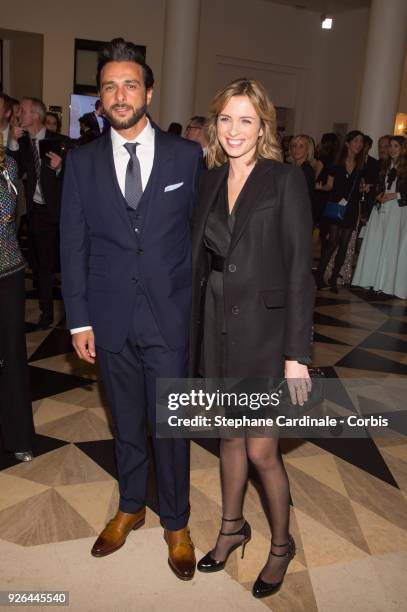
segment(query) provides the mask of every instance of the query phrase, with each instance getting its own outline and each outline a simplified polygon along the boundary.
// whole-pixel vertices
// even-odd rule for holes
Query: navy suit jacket
[[[110,131],[90,143],[70,152],[67,159],[64,181],[61,217],[61,256],[62,290],[67,316],[67,324],[70,329],[90,325],[94,328],[96,345],[113,352],[119,352],[123,346],[129,331],[138,287],[140,283],[148,299],[162,335],[170,348],[177,349],[187,346],[191,303],[191,263],[190,220],[196,200],[196,193],[201,165],[201,149],[199,145],[165,132],[154,125],[155,133],[155,147],[153,167],[147,187],[150,195],[141,235],[137,236],[131,224],[115,171]],[[165,191],[166,186],[180,184],[179,188]]]

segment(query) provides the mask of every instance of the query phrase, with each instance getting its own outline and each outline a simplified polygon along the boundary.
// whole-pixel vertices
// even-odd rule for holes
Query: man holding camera
[[[42,100],[26,97],[21,100],[19,115],[19,125],[14,125],[11,129],[11,137],[9,143],[9,152],[17,160],[20,176],[26,175],[26,192],[29,246],[29,260],[33,273],[33,279],[37,281],[41,315],[38,324],[38,329],[47,329],[53,322],[53,297],[52,293],[53,277],[57,267],[58,233],[62,187],[62,175],[63,159],[69,140],[64,136],[48,131],[45,127],[46,108]]]

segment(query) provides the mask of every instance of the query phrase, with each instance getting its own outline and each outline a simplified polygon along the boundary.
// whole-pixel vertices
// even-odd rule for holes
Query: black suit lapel
[[[208,215],[213,205],[223,181],[228,172],[230,164],[226,163],[221,166],[213,170],[205,172],[202,177],[198,203],[193,217],[192,228],[192,239],[194,246],[194,251],[193,256],[195,260],[199,255],[200,248],[203,246],[203,236]]]
[[[238,242],[251,215],[254,211],[258,202],[260,201],[265,191],[270,191],[271,184],[274,180],[274,176],[272,171],[273,167],[269,160],[259,160],[256,164],[246,181],[236,213],[236,221],[230,244],[229,253],[234,249]]]
[[[162,194],[166,185],[174,178],[173,168],[174,164],[174,156],[172,152],[172,147],[167,138],[165,133],[161,131],[159,127],[150,120],[154,131],[154,157],[153,164],[150,176],[144,192],[149,199],[149,203],[146,209],[146,214],[142,234],[145,233],[148,225],[155,217],[160,215],[160,203],[163,201]]]

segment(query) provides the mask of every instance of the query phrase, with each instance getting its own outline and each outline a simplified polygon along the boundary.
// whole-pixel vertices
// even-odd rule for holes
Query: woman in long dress
[[[379,177],[376,204],[371,213],[359,256],[352,284],[401,298],[407,298],[407,161],[406,140],[401,136],[392,136],[390,142],[390,158],[385,164]]]
[[[301,406],[311,386],[307,365],[309,361],[315,284],[312,277],[311,208],[303,172],[298,168],[281,163],[281,152],[276,139],[276,112],[262,85],[254,80],[238,79],[218,93],[213,102],[209,117],[207,161],[209,170],[202,177],[198,203],[193,221],[193,325],[191,337],[191,375],[195,377],[200,361],[202,374],[208,378],[236,378],[251,379],[285,377],[295,383],[297,400]],[[289,484],[276,437],[249,437],[244,431],[241,437],[222,438],[220,445],[223,514],[221,527],[215,546],[197,565],[198,571],[209,572],[222,570],[232,550],[247,543],[250,538],[250,526],[243,516],[243,505],[249,462],[255,466],[263,487],[271,520],[272,536],[270,554],[253,587],[254,597],[270,596],[281,587],[288,564],[295,554],[294,540],[289,532]]]

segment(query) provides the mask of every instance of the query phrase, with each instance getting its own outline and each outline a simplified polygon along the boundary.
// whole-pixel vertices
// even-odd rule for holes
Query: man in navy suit
[[[71,152],[67,158],[61,217],[61,246],[62,290],[74,347],[80,358],[91,363],[98,361],[112,411],[120,494],[119,510],[94,543],[92,554],[98,557],[112,553],[123,545],[129,532],[144,524],[148,468],[147,422],[152,427],[161,521],[169,551],[169,563],[176,575],[183,579],[191,579],[195,570],[195,554],[187,526],[189,515],[189,444],[185,439],[156,439],[155,434],[155,384],[158,377],[186,377],[188,332],[190,318],[191,282],[190,218],[195,203],[197,181],[201,164],[201,153],[198,145],[162,131],[148,119],[147,110],[153,93],[153,73],[133,44],[116,38],[99,54],[98,85],[103,106],[111,124],[111,130],[92,142]]]

